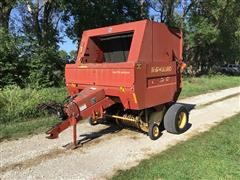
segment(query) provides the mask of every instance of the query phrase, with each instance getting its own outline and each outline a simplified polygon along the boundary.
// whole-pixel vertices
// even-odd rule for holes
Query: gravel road
[[[152,155],[163,151],[179,142],[184,141],[197,134],[208,130],[226,118],[234,115],[240,112],[240,87],[236,87],[180,100],[181,103],[192,104],[196,104],[196,108],[190,112],[190,122],[191,126],[188,131],[180,135],[176,135],[170,134],[165,131],[162,132],[162,136],[157,141],[151,141],[147,135],[131,130],[125,129],[121,130],[116,127],[111,127],[106,125],[90,126],[86,121],[78,125],[79,140],[83,143],[83,146],[74,150],[67,150],[65,147],[71,140],[72,131],[69,129],[62,133],[58,139],[50,140],[45,138],[45,134],[41,134],[30,137],[12,141],[5,141],[0,144],[0,151],[1,155],[0,160],[1,165],[0,170],[0,179],[74,179],[103,179],[111,177],[117,170],[129,168],[138,164],[143,159],[149,158]]]

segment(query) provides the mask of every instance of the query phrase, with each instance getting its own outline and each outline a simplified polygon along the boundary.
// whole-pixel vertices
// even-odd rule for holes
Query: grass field
[[[23,89],[13,86],[0,90],[0,140],[7,139],[16,138],[45,131],[46,130],[55,123],[57,122],[57,118],[38,110],[37,107],[39,104],[54,101],[59,103],[63,102],[64,98],[68,96],[66,88],[51,88],[39,89],[41,90],[27,88]],[[181,94],[181,98],[187,97],[195,95],[204,93],[215,90],[223,89],[236,86],[240,86],[240,77],[226,76],[204,76],[199,78],[184,78],[183,83],[183,90]]]
[[[47,129],[48,128],[56,124],[58,121],[56,117],[49,115],[47,116],[49,117],[39,117],[31,119],[29,119],[25,121],[19,122],[3,124],[0,124],[1,133],[1,137],[0,141],[4,140],[5,139],[10,139],[14,138],[14,139],[28,135],[39,134],[37,133],[45,132]]]
[[[203,76],[199,78],[188,78],[190,77],[183,78],[183,88],[181,93],[180,98],[183,98],[196,95],[205,93],[216,90],[224,89],[236,86],[240,86],[240,76],[223,76],[217,75],[219,76]]]
[[[240,126],[240,114],[235,116],[221,123],[221,124],[209,131],[194,137],[187,141],[172,147],[169,149],[161,153],[141,162],[138,166],[125,171],[119,171],[113,178],[114,180],[137,179],[168,179],[172,180],[185,179],[236,179],[240,179],[240,140],[239,136]]]

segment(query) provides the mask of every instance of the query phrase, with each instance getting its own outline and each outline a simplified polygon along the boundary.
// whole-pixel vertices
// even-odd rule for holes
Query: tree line
[[[201,74],[205,74],[213,71],[214,67],[226,63],[235,63],[240,61],[240,1],[236,0],[33,0],[0,0],[0,88],[8,85],[15,84],[21,87],[29,86],[38,87],[44,87],[59,86],[63,84],[65,61],[70,58],[74,59],[76,52],[68,53],[59,49],[59,44],[63,42],[65,35],[78,44],[80,40],[82,32],[87,29],[144,19],[150,19],[168,24],[170,26],[181,28],[184,35],[184,59],[187,63],[189,73],[197,75]]]

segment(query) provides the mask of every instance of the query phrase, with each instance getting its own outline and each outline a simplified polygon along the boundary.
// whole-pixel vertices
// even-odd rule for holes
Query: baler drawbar
[[[100,114],[99,118],[102,118],[103,112],[103,110],[110,106],[114,104],[114,102],[110,98],[105,96],[105,94],[104,89],[100,88],[90,87],[92,88],[86,88],[79,93],[71,97],[65,105],[63,110],[65,114],[62,115],[62,117],[65,117],[62,122],[58,124],[53,128],[47,131],[47,134],[49,134],[49,138],[57,138],[59,134],[60,133],[64,130],[70,126],[73,126],[73,144],[77,146],[76,135],[76,125],[78,121],[86,118],[90,116],[94,117]]]
[[[85,31],[82,36],[77,58],[75,64],[67,64],[65,70],[66,85],[70,95],[60,114],[62,121],[47,132],[50,138],[57,138],[61,132],[71,126],[73,127],[73,145],[77,146],[77,137],[76,126],[78,122],[86,118],[90,118],[90,124],[98,124],[102,119],[113,120],[118,124],[122,124],[138,128],[147,133],[152,140],[158,139],[161,133],[159,128],[161,124],[169,132],[177,134],[184,132],[187,128],[188,118],[188,112],[184,106],[176,103],[182,87],[182,72],[186,65],[182,61],[182,34],[180,30],[168,27],[162,23],[153,22],[148,20],[140,21],[117,25]]]

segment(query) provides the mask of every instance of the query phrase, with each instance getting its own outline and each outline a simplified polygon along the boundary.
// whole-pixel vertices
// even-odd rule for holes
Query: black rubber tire
[[[164,128],[169,132],[175,134],[180,134],[186,131],[189,119],[189,114],[186,108],[181,104],[173,104],[167,111],[164,116]],[[178,124],[179,122],[179,117],[182,112],[186,114],[186,122],[184,126],[180,128]]]
[[[148,134],[150,139],[153,140],[157,140],[161,135],[160,128],[159,130],[159,125],[156,123],[152,123],[149,125],[149,129]],[[157,128],[158,130],[158,134],[157,135],[154,133],[154,129]]]

